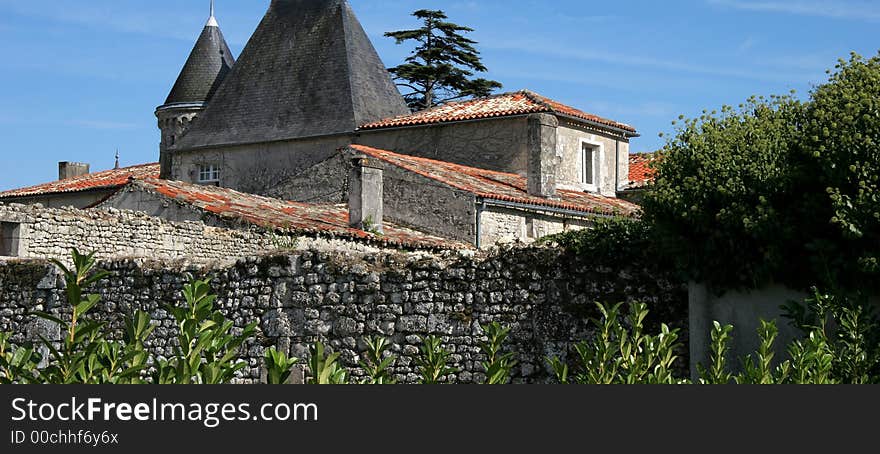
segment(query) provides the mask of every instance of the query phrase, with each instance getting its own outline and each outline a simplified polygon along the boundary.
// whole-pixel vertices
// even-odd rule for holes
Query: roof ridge
[[[547,102],[547,98],[537,93],[527,89],[524,89],[519,92],[525,96],[531,101],[543,107],[550,112],[557,113],[559,112],[554,108]]]

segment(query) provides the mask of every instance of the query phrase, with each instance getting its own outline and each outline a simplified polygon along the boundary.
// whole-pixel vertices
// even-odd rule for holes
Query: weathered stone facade
[[[547,236],[573,230],[579,230],[590,227],[595,221],[581,217],[573,217],[567,218],[557,215],[549,215],[538,212],[529,212],[500,207],[488,206],[480,214],[480,243],[485,245],[508,244],[516,242],[531,243]]]
[[[158,355],[168,355],[173,345],[174,324],[162,305],[182,300],[180,291],[189,274],[211,277],[220,309],[239,326],[258,320],[258,336],[246,349],[244,357],[250,365],[241,378],[252,382],[260,379],[262,351],[274,345],[300,358],[308,357],[308,347],[319,339],[342,355],[342,360],[356,378],[364,373],[356,366],[365,350],[364,336],[382,335],[390,339],[397,359],[392,370],[403,383],[417,381],[415,359],[422,335],[441,335],[458,371],[450,380],[467,384],[483,380],[480,324],[498,321],[513,328],[508,348],[517,353],[516,382],[542,382],[548,379],[544,357],[566,353],[572,343],[590,335],[588,317],[597,315],[592,302],[648,301],[656,318],[686,329],[687,293],[683,286],[672,284],[666,276],[652,275],[641,269],[613,269],[553,249],[511,248],[485,253],[460,252],[440,254],[414,253],[358,253],[309,250],[286,255],[247,258],[227,267],[141,260],[124,260],[101,264],[113,274],[92,289],[103,297],[95,312],[118,333],[123,317],[137,309],[149,311],[158,327],[147,345]],[[35,334],[54,335],[45,325],[26,315],[31,310],[59,311],[63,306],[62,281],[52,266],[40,261],[12,261],[0,264],[0,330],[14,332],[16,343],[35,338]]]
[[[194,262],[214,262],[229,263],[248,255],[298,248],[332,248],[345,247],[355,251],[379,251],[383,249],[343,239],[272,232],[263,229],[243,227],[237,229],[225,228],[216,222],[198,220],[194,211],[188,211],[188,217],[180,216],[182,222],[174,222],[137,212],[113,209],[94,209],[85,211],[67,208],[61,209],[50,209],[34,206],[0,204],[0,222],[5,226],[15,226],[15,234],[3,239],[3,250],[15,251],[7,255],[19,258],[67,258],[72,248],[77,248],[84,252],[95,252],[99,258],[135,257],[158,259],[183,259]]]

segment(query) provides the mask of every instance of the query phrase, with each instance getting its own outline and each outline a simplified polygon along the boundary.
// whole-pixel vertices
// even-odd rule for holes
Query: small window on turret
[[[199,184],[212,185],[219,185],[221,175],[219,166],[212,164],[204,164],[199,167],[198,182]]]

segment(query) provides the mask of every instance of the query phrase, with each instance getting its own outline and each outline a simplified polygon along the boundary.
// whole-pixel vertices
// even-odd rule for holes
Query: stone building
[[[85,174],[30,188],[0,193],[0,202],[37,203],[51,207],[64,206],[133,209],[177,222],[180,210],[162,209],[168,200],[146,202],[146,192],[134,190],[151,185],[186,185],[186,194],[213,185],[240,194],[268,197],[276,204],[298,204],[320,210],[347,210],[348,226],[382,235],[386,222],[425,236],[482,247],[509,241],[532,241],[548,234],[589,226],[599,217],[636,215],[638,208],[618,196],[631,186],[629,142],[639,134],[632,126],[597,116],[526,90],[442,105],[424,112],[410,112],[347,0],[272,0],[267,13],[237,60],[231,55],[213,11],[165,102],[155,110],[161,135],[160,163],[91,174],[81,167],[71,168]],[[269,202],[251,208],[269,207]]]

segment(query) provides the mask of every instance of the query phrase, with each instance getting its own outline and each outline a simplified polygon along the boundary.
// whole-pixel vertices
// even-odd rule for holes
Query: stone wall
[[[481,245],[507,244],[515,242],[532,243],[543,237],[568,231],[584,229],[595,223],[588,218],[565,218],[558,215],[549,215],[537,212],[530,212],[500,207],[490,206],[480,214],[480,229]]]
[[[460,122],[418,126],[384,130],[362,131],[356,143],[400,153],[485,169],[519,174],[526,177],[528,170],[527,134],[528,128],[526,116],[521,116],[465,122]]]
[[[199,168],[203,165],[214,165],[220,168],[220,185],[237,191],[262,195],[269,195],[288,200],[297,199],[297,194],[283,190],[289,180],[309,175],[309,170],[317,164],[326,160],[336,154],[337,150],[352,143],[351,135],[338,135],[314,138],[243,145],[188,151],[176,151],[173,155],[173,164],[172,179],[192,183],[197,182]]]
[[[29,205],[0,205],[0,222],[6,231],[9,225],[16,226],[14,238],[4,238],[2,251],[15,250],[12,256],[22,258],[67,258],[72,247],[84,252],[95,252],[98,258],[143,257],[158,259],[184,259],[195,262],[212,262],[231,263],[244,256],[281,250],[304,248],[331,248],[344,247],[361,252],[380,251],[380,248],[341,239],[299,236],[288,236],[254,228],[227,228],[210,219],[200,220],[195,211],[167,205],[162,211],[150,214],[173,217],[177,222],[147,215],[139,211],[118,210],[114,208],[82,210],[68,208],[52,209]],[[14,240],[14,246],[5,244]]]
[[[95,205],[113,194],[117,188],[110,188],[108,189],[98,189],[74,192],[22,197],[13,197],[5,198],[2,203],[32,205],[39,204],[47,208],[56,208],[71,207],[83,209]]]
[[[545,382],[548,378],[544,358],[548,355],[566,354],[572,343],[590,335],[588,317],[597,316],[592,302],[648,301],[657,318],[686,329],[687,294],[683,287],[639,269],[613,269],[551,249],[529,248],[505,248],[486,253],[460,252],[439,255],[423,253],[357,253],[308,250],[291,255],[252,257],[224,267],[140,260],[124,260],[101,264],[113,274],[93,289],[103,297],[96,311],[118,333],[123,317],[138,308],[150,312],[158,326],[148,345],[156,354],[170,354],[175,333],[171,317],[161,308],[166,303],[178,301],[187,273],[211,277],[221,310],[239,326],[258,320],[258,335],[243,354],[249,365],[242,378],[251,382],[260,379],[263,348],[274,345],[304,359],[315,340],[322,340],[339,353],[356,378],[364,373],[356,366],[365,348],[363,338],[379,334],[390,339],[399,358],[392,370],[403,383],[417,380],[414,360],[423,334],[441,335],[458,371],[450,379],[464,384],[483,380],[479,344],[483,340],[480,325],[497,320],[513,329],[509,345],[520,363],[514,372],[516,382]],[[33,309],[58,312],[62,305],[62,282],[52,267],[41,261],[13,261],[0,264],[0,330],[14,332],[16,343],[35,338],[36,334],[58,336],[25,314]]]

